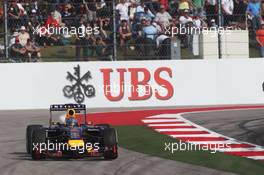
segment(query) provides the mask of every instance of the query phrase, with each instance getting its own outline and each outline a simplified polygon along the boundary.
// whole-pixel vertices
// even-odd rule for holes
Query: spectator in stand
[[[156,14],[160,8],[160,1],[158,0],[147,0],[145,4],[146,4],[146,6],[150,9],[153,14]],[[141,0],[141,2],[144,2],[144,0]]]
[[[179,11],[180,15],[184,10],[189,10],[190,12],[191,8],[191,5],[189,1],[187,0],[180,0],[179,5]]]
[[[69,11],[69,6],[65,6],[63,9],[63,11],[61,15],[62,17],[62,22],[65,23],[66,26],[70,26],[73,22],[73,15],[71,11]]]
[[[233,20],[233,16],[234,4],[233,0],[222,0],[221,7],[222,5],[222,10],[224,21],[224,26],[229,26]]]
[[[20,61],[18,62],[25,61],[26,55],[26,49],[20,44],[18,36],[15,40],[15,42],[11,47],[10,54],[11,58],[15,60],[16,61]]]
[[[212,25],[212,20],[215,21],[217,21],[217,1],[215,0],[206,0],[205,3],[205,8],[207,20],[207,24],[209,25],[210,28]]]
[[[164,9],[167,10],[168,10],[169,5],[168,4],[168,0],[160,0],[160,6],[164,6]]]
[[[247,1],[245,0],[234,0],[234,21],[242,23],[245,22],[245,15],[247,7]]]
[[[137,15],[139,15],[139,19],[141,22],[142,17],[147,18],[145,19],[150,19],[150,20],[154,18],[155,18],[155,16],[148,7],[143,4],[145,3],[141,3],[141,4],[137,6],[136,11]]]
[[[157,33],[158,35],[158,30],[153,24],[152,26],[151,20],[147,19],[145,19],[145,25],[143,27],[142,31],[142,35],[144,39],[143,41],[144,45],[144,55],[147,56],[152,56],[151,53],[155,48]],[[151,59],[151,57],[148,58]]]
[[[184,25],[188,23],[192,23],[193,21],[194,20],[190,17],[189,10],[185,9],[182,15],[180,16],[179,20],[180,24],[183,24]]]
[[[75,61],[79,61],[83,60],[83,56],[80,54],[83,53],[84,53],[84,51],[82,52],[82,49],[85,49],[84,45],[85,46],[86,39],[82,34],[81,32],[77,32],[75,36],[75,43],[76,51],[75,55],[77,60]],[[74,27],[84,30],[85,28],[84,19],[81,19],[77,25]]]
[[[46,27],[50,26],[51,27],[60,27],[60,25],[59,21],[56,20],[54,11],[52,12],[51,12],[47,19],[46,23]]]
[[[0,8],[0,19],[2,19],[4,14],[3,8],[1,6]]]
[[[169,4],[169,13],[173,16],[178,16],[179,14],[178,9],[179,11],[179,4],[178,0],[171,0]]]
[[[166,28],[165,27],[170,25],[170,21],[172,18],[170,14],[165,10],[165,6],[161,5],[160,7],[160,11],[156,14],[155,20],[158,24],[162,26],[162,28]]]
[[[246,11],[249,16],[250,21],[251,19],[252,24],[252,28],[254,31],[258,29],[260,27],[261,21],[261,12],[260,1],[258,0],[250,0],[248,4],[247,9]]]
[[[11,3],[11,4],[8,10],[8,26],[11,30],[12,31],[13,31],[18,28],[21,27],[22,23],[21,14],[21,12],[17,4],[17,2],[18,1],[14,0]]]
[[[20,30],[20,32],[18,36],[18,38],[20,42],[20,44],[24,47],[27,43],[28,39],[30,39],[30,35],[29,34],[26,30],[26,27],[24,26],[22,26]]]
[[[66,24],[62,23],[62,15],[61,15],[59,7],[55,7],[57,8],[53,11],[52,16],[54,20],[56,20],[59,25],[59,26],[63,26]]]
[[[85,5],[87,9],[88,14],[88,18],[89,22],[95,21],[97,19],[96,6],[96,0],[88,0],[86,4]]]
[[[125,20],[129,21],[129,14],[128,16],[129,6],[132,5],[128,2],[126,1],[128,0],[120,0],[120,3],[117,4],[116,9],[116,11],[117,9],[120,16],[120,20],[123,21],[121,20]]]
[[[32,58],[37,58],[39,61],[41,58],[40,48],[35,45],[37,44],[33,43],[34,42],[30,39],[29,38],[24,48],[26,49],[26,53],[28,60],[26,61],[31,62],[32,60]],[[34,60],[35,62],[38,60]]]
[[[131,40],[132,33],[127,21],[126,20],[122,20],[121,22],[121,26],[119,27],[120,41],[120,45],[121,49],[125,49],[126,52],[127,48],[125,45],[126,43],[127,45],[127,41],[128,43],[130,39]]]
[[[101,37],[97,37],[95,43],[95,49],[96,55],[97,55],[99,59],[104,60],[106,60],[106,54],[107,56],[106,49],[106,44],[102,39]]]
[[[202,15],[203,12],[204,0],[192,0],[193,10],[193,14],[196,16],[202,16],[203,14]]]
[[[261,28],[256,31],[256,39],[259,45],[260,51],[261,56],[264,58],[264,24],[262,21]]]

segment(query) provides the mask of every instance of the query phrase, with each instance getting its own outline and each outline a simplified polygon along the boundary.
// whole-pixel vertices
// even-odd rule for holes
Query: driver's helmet
[[[66,126],[71,127],[73,127],[78,126],[78,122],[76,118],[76,113],[75,109],[68,109],[67,112],[66,116],[65,121]]]
[[[76,118],[66,118],[66,122],[65,122],[67,127],[74,127],[78,126],[78,122],[77,122]]]

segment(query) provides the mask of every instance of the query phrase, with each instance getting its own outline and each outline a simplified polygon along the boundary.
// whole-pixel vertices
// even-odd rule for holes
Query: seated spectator
[[[204,0],[192,0],[193,12],[193,14],[198,16],[202,16],[204,3]]]
[[[25,61],[26,55],[27,50],[21,45],[19,40],[18,37],[17,37],[14,44],[11,46],[10,53],[11,58],[17,61],[22,62],[20,61]]]
[[[185,9],[182,15],[180,16],[179,20],[180,24],[183,24],[184,25],[188,23],[192,23],[193,21],[194,20],[190,17],[189,10]]]
[[[262,21],[261,28],[256,31],[256,41],[258,42],[259,46],[260,53],[261,57],[263,57],[264,59],[264,24]]]
[[[69,6],[65,6],[63,10],[62,15],[61,13],[63,24],[64,22],[66,26],[70,26],[72,24],[74,20],[71,18],[73,18],[73,14],[69,11]]]
[[[178,0],[171,0],[169,4],[169,13],[173,16],[175,16],[179,15],[178,10],[179,9],[179,5]]]
[[[2,19],[4,15],[4,12],[2,7],[0,7],[0,19]]]
[[[153,54],[152,53],[155,49],[156,44],[155,41],[158,33],[158,29],[153,25],[152,25],[150,20],[148,19],[146,19],[145,26],[144,25],[142,31],[142,35],[144,38],[144,44],[143,42],[144,48],[144,56],[148,56],[148,59],[152,59]]]
[[[23,47],[27,44],[28,39],[30,39],[30,35],[29,34],[26,30],[26,28],[27,27],[23,26],[20,28],[20,32],[18,36],[20,43]]]
[[[205,6],[204,6],[207,17],[206,16],[207,22],[207,23],[209,26],[210,27],[212,26],[211,22],[212,20],[215,21],[217,20],[217,0],[205,0]]]
[[[21,12],[19,8],[16,0],[13,0],[11,3],[11,4],[8,10],[8,27],[12,30],[14,30],[20,27],[21,27],[22,23],[21,14]]]
[[[191,9],[191,5],[189,1],[187,0],[180,0],[179,5],[179,11],[180,15],[185,9],[186,11],[186,9],[190,11]]]
[[[95,44],[95,48],[96,56],[100,57],[99,58],[99,59],[104,60],[106,60],[106,55],[107,57],[106,50],[106,45],[104,41],[103,41],[101,37],[97,37],[96,40]]]
[[[234,5],[233,0],[222,0],[221,3],[222,7],[222,11],[224,20],[224,26],[229,26],[230,24],[233,20],[233,15]]]
[[[172,18],[168,12],[164,10],[166,9],[165,8],[162,4],[160,7],[160,10],[156,15],[155,21],[164,28],[165,27],[170,25],[170,21]]]
[[[56,17],[54,10],[53,12],[51,12],[47,19],[45,26],[47,27],[51,26],[49,27],[60,27],[61,26],[60,22],[56,19]]]
[[[128,10],[129,12],[129,6],[132,4],[129,2],[126,1],[128,0],[120,0],[120,3],[117,4],[116,9],[116,11],[117,9],[120,16],[120,20],[125,20],[129,21]]]
[[[24,48],[26,49],[27,61],[30,62],[32,61],[32,58],[37,58],[39,61],[41,58],[40,48],[35,45],[37,44],[33,43],[34,42],[30,39],[28,39],[27,43]],[[34,61],[36,61],[35,59]]]
[[[120,40],[120,47],[123,48],[126,43],[131,39],[132,33],[127,21],[126,20],[122,20],[121,25],[119,28]],[[126,46],[125,49],[126,51]]]
[[[244,23],[245,21],[245,15],[247,7],[247,1],[245,0],[234,0],[234,21],[241,23]]]
[[[261,9],[259,0],[250,0],[247,7],[246,13],[249,15],[249,19],[251,20],[252,24],[252,28],[254,31],[258,29],[260,27],[261,19]]]
[[[152,25],[150,20],[148,19],[146,19],[146,22],[144,28],[143,26],[142,35],[146,38],[150,39],[154,41],[156,36],[158,33],[158,32],[157,28]]]
[[[142,17],[146,18],[147,19],[151,19],[155,18],[155,16],[148,7],[143,4],[145,3],[141,3],[138,7],[137,5],[136,12],[139,16],[139,19],[137,20],[141,21]]]

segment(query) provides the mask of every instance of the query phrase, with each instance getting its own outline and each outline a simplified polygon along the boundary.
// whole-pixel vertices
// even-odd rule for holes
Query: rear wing
[[[84,104],[52,104],[54,105],[50,105],[50,111],[66,111],[68,109],[72,108],[78,111],[81,110],[86,110],[86,105]]]

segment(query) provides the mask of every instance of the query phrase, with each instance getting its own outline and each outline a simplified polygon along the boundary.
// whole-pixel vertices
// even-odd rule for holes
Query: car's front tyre
[[[42,125],[28,125],[26,131],[26,147],[27,153],[28,153],[30,154],[32,150],[32,134],[34,130],[42,127]]]

